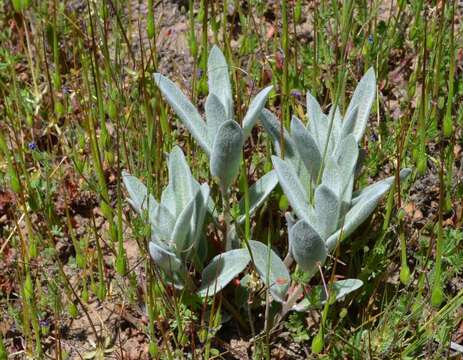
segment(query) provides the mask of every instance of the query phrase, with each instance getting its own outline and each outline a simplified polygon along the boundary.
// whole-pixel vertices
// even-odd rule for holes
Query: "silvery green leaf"
[[[334,232],[335,232],[339,224],[340,210],[340,202],[338,196],[329,188],[323,184],[316,188],[314,198],[314,212],[318,220],[315,224],[311,224],[318,232],[321,238],[325,240]]]
[[[337,163],[340,165],[341,169],[345,175],[349,174],[353,174],[358,158],[359,151],[357,141],[356,143],[355,137],[351,134],[349,134],[340,141],[337,147],[336,151],[336,155]]]
[[[213,140],[215,137],[219,128],[224,122],[228,120],[227,115],[225,109],[223,105],[219,99],[214,93],[210,93],[206,99],[205,108],[207,127],[209,138]]]
[[[174,110],[182,121],[184,125],[206,153],[208,155],[210,155],[212,141],[209,138],[206,125],[195,107],[171,80],[158,73],[154,73],[154,78],[155,82],[163,94],[166,100]]]
[[[169,170],[169,185],[172,186],[172,190],[175,196],[175,213],[177,217],[191,200],[196,193],[199,187],[199,185],[192,175],[188,164],[182,151],[178,146],[174,146],[174,147],[169,155],[169,160],[168,164]]]
[[[304,220],[299,220],[291,229],[289,232],[289,242],[292,255],[302,270],[308,272],[313,270],[317,263],[323,264],[327,256],[327,249],[325,243],[317,232],[313,228],[311,225]]]
[[[262,124],[264,128],[270,136],[272,140],[273,144],[278,155],[281,156],[281,124],[277,117],[270,111],[266,109],[263,109],[260,117]],[[293,140],[285,128],[283,126],[283,137],[285,153],[285,159],[289,159],[293,160],[298,158],[298,154]]]
[[[358,84],[355,90],[347,110],[345,114],[349,114],[353,110],[355,106],[358,106],[358,113],[353,133],[355,136],[357,142],[360,142],[365,132],[368,119],[374,100],[376,93],[376,81],[374,69],[370,68],[362,78]]]
[[[320,168],[322,160],[320,152],[316,141],[305,127],[301,121],[297,117],[293,116],[291,122],[291,135],[293,139],[300,157],[306,168],[313,182],[316,182]]]
[[[227,115],[227,119],[232,119],[233,115],[233,100],[227,62],[221,50],[217,46],[213,46],[209,54],[207,67],[209,92],[215,94],[224,106]]]
[[[191,249],[190,247],[191,229],[190,225],[193,214],[196,201],[195,202],[196,197],[203,197],[199,189],[198,189],[195,197],[191,199],[189,203],[184,207],[177,218],[172,234],[171,245],[176,251],[176,254],[185,257]]]
[[[249,243],[255,267],[265,285],[268,285],[273,298],[279,302],[283,302],[289,288],[291,278],[287,268],[277,254],[270,248],[266,245],[258,241],[250,240]]]
[[[322,155],[325,151],[325,147],[328,140],[328,145],[327,149],[328,155],[332,153],[335,147],[336,143],[335,138],[333,134],[333,129],[330,130],[330,124],[331,118],[324,114],[320,115],[320,120],[318,124],[319,135],[319,150]],[[333,121],[334,123],[334,118]]]
[[[328,153],[331,153],[336,143],[334,134],[335,122],[337,118],[333,117],[333,125],[330,134],[329,129],[330,125],[331,117],[324,114],[317,100],[307,91],[307,112],[309,120],[307,127],[308,131],[317,142],[320,154],[324,153],[327,140],[329,139]],[[337,110],[338,116],[340,115]]]
[[[347,113],[343,122],[342,121],[342,126],[340,138],[342,139],[346,137],[348,135],[352,133],[353,133],[358,115],[358,104],[351,109],[349,113]]]
[[[335,290],[336,296],[336,300],[338,300],[342,299],[347,295],[363,286],[363,282],[359,279],[347,279],[343,280],[340,280],[335,282],[332,288],[334,292]]]
[[[355,175],[355,168],[357,164],[359,152],[358,145],[353,135],[349,134],[341,140],[337,147],[336,152],[337,163],[339,166],[342,180],[341,197],[346,200],[350,202],[352,191],[353,183],[354,182],[350,180],[353,179]]]
[[[342,122],[342,116],[340,112],[339,106],[336,106],[334,113],[334,116],[333,114],[334,104],[330,109],[328,116],[328,120],[329,118],[330,120],[333,115],[333,124],[332,131],[333,141],[336,143],[341,139],[340,134],[341,136]]]
[[[351,134],[339,141],[334,157],[328,156],[322,176],[322,183],[332,190],[339,198],[349,202],[352,190],[353,183],[350,179],[354,177],[354,171],[358,157],[358,146],[354,136]]]
[[[209,188],[207,184],[203,184],[197,191],[195,195],[179,215],[175,224],[172,235],[172,246],[176,249],[176,253],[183,258],[187,258],[191,252],[196,249],[197,244],[202,233],[209,194]]]
[[[290,163],[275,156],[272,156],[272,161],[278,176],[279,182],[294,211],[300,219],[307,218],[310,207],[308,201],[308,196],[306,191],[300,181],[294,169]]]
[[[374,196],[370,198],[355,205],[346,213],[343,226],[341,226],[342,230],[342,239],[338,238],[341,236],[341,229],[337,231],[333,234],[326,240],[327,246],[331,251],[336,245],[337,241],[346,238],[354,232],[358,226],[360,226],[371,214],[377,206],[382,196]]]
[[[176,215],[176,195],[173,188],[172,180],[169,179],[169,182],[162,192],[161,197],[160,204],[162,205],[172,213],[170,214]]]
[[[226,122],[221,125],[215,138],[212,152],[210,160],[210,167],[212,175],[218,178],[222,189],[226,189],[231,185],[238,173],[240,165],[241,154],[244,140],[243,132],[239,124],[232,120]]]
[[[212,296],[221,290],[245,269],[250,261],[250,256],[247,249],[234,249],[218,255],[214,257],[208,265],[203,271],[201,277],[201,286],[198,292],[198,295],[203,297],[208,296]]]
[[[375,209],[383,196],[389,189],[392,184],[393,180],[389,182],[385,181],[375,189],[371,187],[368,191],[363,193],[356,202],[354,206],[346,213],[342,230],[342,238],[345,238],[351,235],[356,229],[359,226],[368,218]],[[327,241],[328,248],[331,249],[335,247],[341,233],[341,229],[330,236]],[[402,170],[405,177],[409,173],[409,169]]]
[[[170,212],[170,211],[161,204],[159,204],[154,211],[149,213],[149,219],[152,229],[152,235],[159,239],[163,241],[167,241],[171,239],[171,235],[175,224],[175,220],[174,216]]]
[[[340,197],[342,193],[343,185],[348,174],[344,174],[341,169],[341,168],[332,156],[328,155],[325,162],[325,166],[322,175],[322,184],[329,188],[333,193]]]
[[[263,176],[259,179],[250,187],[248,192],[249,198],[249,216],[252,216],[255,212],[262,204],[278,183],[278,177],[275,170],[273,170]],[[245,200],[246,199],[242,198],[239,203],[239,211],[240,215],[238,218],[238,223],[244,223],[246,215],[245,206]]]
[[[174,253],[166,249],[152,241],[149,244],[149,251],[152,258],[155,264],[157,265],[165,271],[169,273],[178,271],[183,267],[181,262]]]
[[[388,191],[395,180],[395,176],[391,176],[383,180],[381,180],[366,187],[360,191],[354,193],[352,201],[351,206],[355,205],[363,199],[368,198],[376,194],[382,195]],[[400,179],[403,180],[407,178],[411,172],[411,169],[405,168],[400,171]]]
[[[345,215],[351,206],[352,197],[352,193],[354,184],[354,176],[351,176],[342,196],[341,200],[340,219],[340,223],[342,223]]]
[[[251,131],[259,117],[264,107],[267,100],[269,94],[274,86],[268,86],[259,92],[251,102],[249,106],[248,110],[243,120],[243,128],[245,140],[250,135]]]
[[[209,186],[206,184],[202,184],[200,188],[200,196],[195,197],[195,204],[193,217],[192,217],[190,226],[191,230],[191,245],[196,246],[202,237],[203,233],[204,223],[208,207],[210,190]]]
[[[273,113],[266,109],[263,109],[260,118],[263,126],[271,138],[276,151],[279,156],[281,156],[281,141],[284,141],[284,154],[285,160],[287,160],[291,163],[297,174],[301,182],[305,184],[309,182],[309,174],[300,158],[293,140],[284,127],[283,130],[283,139],[281,139],[281,124],[277,117]]]
[[[130,202],[133,208],[141,215],[144,210],[148,209],[148,214],[150,211],[154,211],[158,204],[152,195],[148,193],[148,190],[144,184],[137,178],[124,171],[122,173],[122,179],[127,191],[130,198]]]
[[[159,205],[151,194],[147,199],[147,188],[135,177],[125,172],[122,175],[124,183],[130,196],[129,201],[132,206],[138,213],[142,213],[144,210],[148,210],[148,219],[151,225],[153,235],[162,240],[168,240],[171,234],[175,220],[173,214],[165,207],[161,203]]]
[[[310,293],[308,298],[307,296],[292,308],[295,311],[299,312],[303,312],[307,311],[312,308],[325,304],[326,300],[326,294],[323,286],[320,285],[313,287],[311,291],[316,293],[312,297]],[[340,300],[350,293],[360,288],[363,284],[362,280],[356,279],[346,279],[334,282],[331,287],[329,291],[334,291],[336,295],[335,299],[336,301]],[[310,298],[315,301],[311,304]]]
[[[307,128],[316,141],[320,149],[322,148],[321,144],[322,145],[320,137],[321,133],[321,127],[320,123],[326,119],[321,108],[316,98],[311,95],[310,92],[307,92],[306,97],[307,107],[308,123]]]

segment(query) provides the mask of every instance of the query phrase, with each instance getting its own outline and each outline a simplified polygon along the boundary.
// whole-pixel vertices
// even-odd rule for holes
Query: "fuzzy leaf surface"
[[[216,295],[215,294],[220,291],[246,268],[250,261],[250,256],[247,249],[234,249],[218,255],[212,259],[212,260],[203,271],[201,277],[201,286],[197,294],[203,297]]]
[[[313,294],[309,294],[308,298],[306,297],[293,307],[293,310],[300,312],[304,312],[309,310],[311,308],[315,308],[322,305],[326,304],[326,294],[323,286],[319,285],[312,289]],[[335,292],[335,302],[340,300],[350,293],[360,288],[363,284],[362,280],[356,279],[347,279],[334,282],[329,290]]]
[[[342,231],[343,238],[345,238],[352,234],[356,229],[359,226],[368,218],[375,209],[383,196],[389,189],[392,184],[391,178],[384,180],[383,182],[375,188],[371,186],[369,190],[364,192],[346,214]],[[341,229],[337,231],[327,239],[327,245],[329,249],[334,248],[341,232]],[[405,178],[409,173],[409,169],[402,169]]]
[[[239,124],[232,120],[226,122],[221,125],[218,131],[214,142],[213,149],[210,160],[210,167],[212,175],[218,178],[221,186],[223,189],[227,189],[232,183],[238,173],[240,165],[241,153],[244,141],[243,132]]]
[[[212,142],[208,135],[207,127],[196,108],[171,80],[158,73],[154,73],[154,80],[159,89],[160,89],[166,100],[174,110],[181,120],[183,124],[189,131],[207,155],[210,155]]]
[[[174,253],[166,249],[152,241],[149,244],[149,250],[151,257],[156,265],[160,267],[165,271],[169,273],[178,271],[183,267],[181,262]]]
[[[316,224],[313,224],[314,228],[318,231],[321,238],[325,241],[338,228],[340,212],[340,203],[339,199],[331,189],[322,184],[316,189],[314,197],[314,203],[315,207],[314,212],[318,220]]]
[[[198,189],[197,193],[183,209],[179,215],[176,221],[173,231],[171,240],[172,242],[171,246],[174,248],[176,253],[183,257],[186,250],[191,250],[190,246],[191,228],[191,221],[196,203],[195,199],[198,197],[202,198],[200,190]]]
[[[217,46],[213,46],[209,54],[207,67],[209,92],[215,94],[223,105],[228,119],[232,119],[233,113],[233,100],[230,80],[228,70],[228,65],[222,51]]]
[[[206,120],[208,133],[209,137],[212,141],[214,140],[219,128],[224,122],[228,120],[228,117],[226,113],[225,109],[223,105],[219,99],[214,93],[210,93],[206,99],[205,108]]]
[[[278,118],[270,111],[264,108],[261,113],[261,122],[265,130],[269,134],[277,154],[281,157],[281,136],[283,136],[284,146],[284,152],[285,160],[290,161],[296,171],[300,180],[304,183],[309,181],[309,175],[300,157],[295,145],[294,141],[285,128],[283,128],[283,134],[281,134],[281,124]]]
[[[341,180],[341,185],[340,192],[338,196],[346,201],[350,202],[352,194],[353,185],[353,181],[351,181],[355,176],[355,169],[358,161],[359,153],[358,145],[353,135],[350,134],[345,137],[341,139],[337,147],[336,152],[336,157],[340,172],[342,181]]]
[[[173,215],[161,204],[154,210],[156,211],[150,213],[149,216],[150,223],[152,227],[152,236],[158,239],[163,241],[167,241],[171,240],[171,236],[175,225],[175,219]]]
[[[255,267],[265,285],[268,285],[273,298],[279,302],[283,302],[288,291],[291,280],[288,270],[278,255],[270,248],[266,245],[258,241],[250,240],[249,243],[253,257]]]
[[[300,181],[294,169],[290,163],[275,156],[272,156],[272,161],[278,176],[279,182],[294,211],[300,219],[307,218],[309,211],[308,195]]]
[[[322,177],[322,184],[331,190],[331,191],[339,196],[341,195],[344,181],[346,176],[347,177],[350,175],[342,173],[341,168],[336,161],[332,156],[328,155],[325,162],[325,166],[323,170]]]
[[[360,142],[365,132],[368,119],[376,94],[376,79],[374,69],[370,68],[365,74],[359,82],[354,92],[347,110],[346,115],[353,111],[354,107],[358,107],[358,113],[353,132],[357,142]]]
[[[356,106],[353,106],[349,113],[347,113],[342,124],[340,139],[342,139],[353,133],[358,115],[358,105],[354,105]]]
[[[249,216],[252,216],[270,194],[275,187],[278,183],[278,177],[276,172],[277,171],[273,170],[268,173],[264,175],[253,184],[248,190],[250,207],[249,212]],[[245,200],[246,199],[242,198],[239,203],[239,211],[240,215],[237,219],[238,223],[244,223],[246,215],[245,206]]]
[[[316,181],[320,168],[322,160],[322,157],[320,152],[316,141],[311,134],[306,128],[302,122],[297,117],[293,116],[291,122],[291,135],[294,141],[297,150],[301,159],[307,170],[310,175],[312,182]]]
[[[191,233],[190,236],[191,237],[189,246],[195,249],[195,248],[199,246],[199,242],[203,239],[203,231],[206,214],[208,210],[208,206],[210,198],[210,187],[206,184],[202,184],[199,191],[200,194],[194,199],[195,203],[193,216],[192,216],[190,224]]]
[[[320,124],[324,119],[324,115],[319,103],[313,95],[309,92],[307,92],[306,97],[307,108],[308,122],[307,128],[316,141],[320,150],[322,147],[322,140],[320,137],[322,133],[321,124]],[[323,153],[323,150],[320,152]]]
[[[396,176],[392,176],[382,180],[378,181],[353,194],[353,197],[351,205],[354,206],[364,198],[368,198],[374,194],[383,194],[388,191],[394,182]],[[400,179],[405,180],[411,173],[411,169],[405,168],[400,171]]]
[[[140,214],[142,214],[144,210],[148,209],[148,213],[155,210],[158,205],[157,201],[154,198],[148,191],[145,185],[137,178],[124,171],[122,174],[122,179],[130,198],[132,207]]]
[[[325,243],[320,236],[309,223],[304,220],[299,220],[296,224],[292,226],[289,235],[289,241],[293,257],[301,268],[303,270],[307,272],[313,270],[317,263],[323,264],[327,256],[327,249]]]
[[[251,102],[248,110],[243,120],[243,126],[244,136],[246,140],[250,134],[252,129],[257,121],[264,107],[267,100],[269,94],[273,88],[273,86],[268,86],[259,92]]]
[[[189,166],[181,149],[177,146],[175,146],[170,153],[168,165],[169,169],[169,184],[175,197],[175,210],[174,214],[178,216],[192,199],[199,188],[199,185],[193,177]]]
[[[328,116],[328,119],[331,119],[331,116],[333,116],[333,121],[332,132],[333,140],[336,144],[341,138],[342,120],[342,115],[341,115],[339,106],[334,107],[334,104],[330,109]],[[333,113],[334,110],[334,115]]]

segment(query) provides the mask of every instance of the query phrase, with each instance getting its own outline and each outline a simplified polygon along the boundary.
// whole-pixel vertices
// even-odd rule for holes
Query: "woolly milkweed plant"
[[[328,115],[324,114],[317,100],[308,92],[307,99],[308,123],[306,124],[296,117],[292,117],[290,133],[285,130],[281,135],[279,120],[269,111],[264,108],[261,118],[264,127],[272,139],[278,155],[281,155],[282,141],[285,149],[284,157],[273,156],[272,161],[278,176],[279,182],[292,208],[292,213],[287,214],[289,249],[285,263],[290,264],[293,258],[301,270],[310,273],[315,273],[317,265],[322,265],[337,243],[351,235],[372,213],[385,193],[389,190],[394,181],[394,176],[377,182],[361,190],[354,192],[355,177],[360,166],[359,153],[359,143],[364,135],[369,115],[376,94],[376,83],[373,69],[370,69],[359,82],[343,118],[338,107],[331,109]],[[361,286],[362,282],[356,279],[346,279],[332,285],[338,299]],[[303,291],[299,287],[299,292],[290,296],[286,305],[296,310],[306,310],[311,304],[306,296],[299,304],[294,304]],[[408,177],[410,169],[403,169],[400,173],[401,178]]]
[[[277,184],[278,180],[275,171],[271,171],[260,178],[248,190],[249,207],[247,212],[243,195],[236,207],[238,213],[232,219],[229,201],[232,184],[239,173],[243,146],[259,116],[264,106],[272,87],[268,87],[259,92],[251,102],[241,126],[234,120],[232,95],[227,63],[222,53],[217,47],[213,47],[209,55],[208,66],[209,93],[205,106],[206,121],[204,121],[196,108],[171,80],[159,74],[154,75],[155,82],[167,101],[210,159],[210,173],[217,182],[222,196],[222,207],[215,204],[210,196],[210,187],[207,183],[200,184],[193,176],[183,153],[179,147],[174,147],[168,158],[169,182],[158,201],[154,198],[140,180],[127,173],[123,173],[123,180],[129,195],[129,201],[134,209],[140,213],[146,212],[152,231],[149,249],[152,259],[164,272],[168,280],[177,287],[195,291],[201,296],[213,295],[222,289],[246,268],[252,259],[257,272],[264,278],[273,274],[267,272],[268,248],[259,242],[251,240],[242,249],[236,228],[244,222],[247,215],[251,217]],[[220,218],[226,219],[222,238],[224,252],[218,254],[209,261],[206,223],[210,222],[215,225],[220,225]],[[198,285],[190,275],[191,264],[195,271],[201,272],[201,279]],[[280,290],[283,294],[289,285],[289,274],[286,270],[286,279]],[[271,291],[278,297],[279,286],[275,286]],[[278,257],[271,251],[272,259]]]
[[[167,279],[177,287],[194,291],[201,296],[214,295],[245,270],[250,262],[277,303],[281,303],[280,319],[290,310],[305,311],[314,304],[307,295],[301,299],[303,286],[290,286],[294,258],[298,269],[311,275],[324,263],[328,255],[340,241],[350,236],[371,214],[395,180],[393,176],[354,192],[355,179],[359,165],[359,143],[363,137],[376,91],[375,75],[371,68],[359,82],[344,117],[337,106],[326,116],[314,97],[307,92],[308,124],[293,116],[290,131],[281,130],[280,120],[264,107],[272,87],[268,87],[259,92],[251,102],[241,127],[234,117],[232,93],[227,63],[221,51],[213,46],[208,59],[208,79],[209,93],[205,105],[205,122],[196,108],[172,81],[160,74],[155,74],[154,79],[163,96],[209,158],[210,173],[218,185],[222,198],[221,207],[214,203],[210,195],[210,186],[206,183],[200,184],[193,176],[183,153],[179,147],[174,147],[168,158],[169,181],[158,202],[138,179],[127,173],[122,174],[132,207],[140,213],[146,212],[152,231],[149,249],[152,259],[164,272]],[[248,215],[252,216],[279,182],[292,208],[292,212],[286,214],[288,226],[288,254],[284,261],[269,246],[254,240],[239,239],[237,229],[246,217],[243,195],[236,207],[240,213],[232,219],[229,201],[233,183],[239,173],[243,146],[253,127],[259,119],[272,140],[278,156],[272,156],[274,169],[255,182],[249,189]],[[223,234],[223,252],[212,255],[207,253],[208,246],[206,222],[219,227],[221,217],[225,223]],[[359,288],[363,283],[356,279],[347,279],[332,283],[330,298],[338,299]],[[202,274],[199,284],[191,276],[191,269]],[[405,168],[399,175],[404,179],[411,171]],[[328,294],[322,294],[321,303],[327,300]],[[250,279],[246,274],[242,285]],[[284,145],[284,159],[280,152]]]

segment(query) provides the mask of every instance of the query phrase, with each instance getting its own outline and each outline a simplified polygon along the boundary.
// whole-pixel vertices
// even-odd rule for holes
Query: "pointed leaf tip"
[[[292,165],[288,162],[276,156],[272,156],[272,161],[277,174],[279,182],[293,209],[299,218],[302,219],[307,218],[310,207],[308,201],[308,196]]]
[[[253,127],[257,121],[264,107],[270,93],[274,86],[268,86],[259,92],[250,103],[248,110],[243,120],[243,128],[245,139],[250,135]]]
[[[174,110],[184,125],[202,148],[209,156],[211,149],[211,141],[209,138],[206,125],[200,115],[197,109],[175,84],[169,79],[156,72],[153,76],[156,84],[166,100]]]
[[[228,65],[225,57],[221,50],[215,45],[210,49],[207,67],[209,92],[215,94],[219,99],[223,105],[228,119],[232,119],[233,115],[233,99],[230,80],[228,70]]]
[[[373,68],[370,68],[360,80],[354,92],[346,113],[347,114],[351,113],[356,105],[358,108],[358,112],[356,121],[354,126],[353,133],[355,136],[357,142],[360,142],[365,132],[369,116],[376,94],[376,76]]]

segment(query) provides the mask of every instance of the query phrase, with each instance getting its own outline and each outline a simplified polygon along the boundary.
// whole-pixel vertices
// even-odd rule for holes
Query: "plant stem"
[[[289,46],[288,25],[287,2],[286,0],[282,0],[281,5],[282,27],[282,45],[284,56],[283,65],[282,88],[282,105],[283,103],[282,116],[283,114],[282,123],[287,127],[289,127],[290,116],[289,113],[289,81],[288,77],[289,55]]]
[[[230,230],[231,230],[231,223],[232,219],[230,210],[229,201],[228,196],[229,198],[229,193],[228,189],[225,189],[221,188],[222,202],[223,207],[224,229],[224,235],[223,233],[224,239],[225,251],[231,250],[232,249],[234,244],[231,243],[232,241]]]

